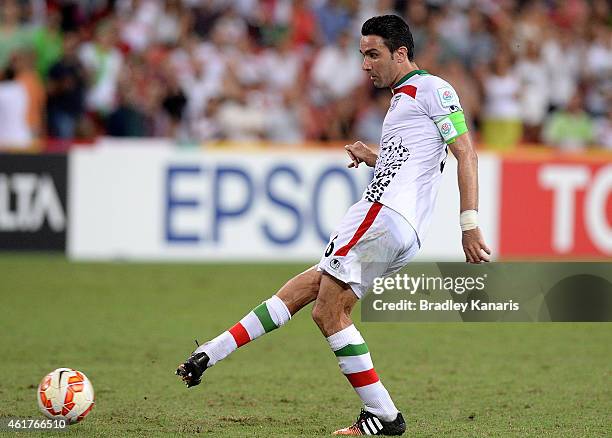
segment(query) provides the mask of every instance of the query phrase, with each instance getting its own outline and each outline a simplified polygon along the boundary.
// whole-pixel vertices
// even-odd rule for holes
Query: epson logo
[[[34,232],[40,230],[46,221],[50,229],[55,232],[63,232],[66,227],[66,216],[56,187],[52,178],[49,174],[23,173],[4,174],[0,173],[0,231],[5,232]]]

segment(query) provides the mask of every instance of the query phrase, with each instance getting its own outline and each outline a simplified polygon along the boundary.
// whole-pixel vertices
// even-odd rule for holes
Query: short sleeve
[[[468,131],[463,112],[457,93],[452,86],[445,81],[438,78],[424,94],[424,106],[429,117],[435,122],[442,137],[447,144],[452,143],[459,136]]]

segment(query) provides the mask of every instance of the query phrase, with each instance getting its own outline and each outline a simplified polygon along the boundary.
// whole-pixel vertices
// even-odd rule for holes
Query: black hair
[[[379,36],[383,39],[385,46],[389,49],[392,54],[398,49],[403,46],[407,48],[407,54],[410,61],[414,61],[414,46],[413,37],[407,23],[400,17],[396,15],[384,15],[373,17],[367,20],[362,27],[361,32],[362,36],[375,35]]]

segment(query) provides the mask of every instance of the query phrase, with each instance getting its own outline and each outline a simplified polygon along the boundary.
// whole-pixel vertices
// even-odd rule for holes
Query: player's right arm
[[[377,158],[377,154],[361,141],[358,141],[350,145],[345,145],[345,149],[351,160],[348,166],[350,168],[357,168],[362,161],[369,167],[374,167],[376,163]]]

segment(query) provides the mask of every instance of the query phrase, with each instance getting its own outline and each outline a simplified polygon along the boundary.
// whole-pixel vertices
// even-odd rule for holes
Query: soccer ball
[[[43,414],[52,419],[64,419],[70,424],[75,423],[80,421],[88,415],[94,405],[94,392],[93,387],[88,378],[82,372],[69,368],[58,368],[45,376],[38,387],[37,396],[38,405]]]

